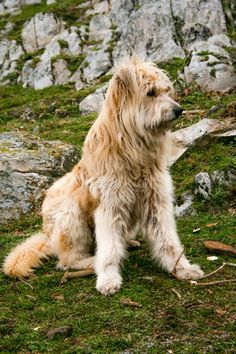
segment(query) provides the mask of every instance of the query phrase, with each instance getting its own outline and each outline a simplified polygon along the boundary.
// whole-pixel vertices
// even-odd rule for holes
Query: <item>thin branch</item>
[[[173,287],[171,290],[175,293],[178,299],[181,300],[182,298],[181,294],[175,289]]]
[[[79,278],[84,277],[95,274],[95,272],[93,268],[87,268],[87,269],[79,271],[73,272],[65,272],[61,280],[61,284],[67,283],[66,282],[70,279]]]
[[[32,285],[21,278],[18,279],[23,283],[27,285],[33,290],[34,289]]]
[[[184,250],[182,250],[181,254],[179,256],[176,261],[175,265],[172,272],[171,273],[176,279],[181,280],[177,275],[177,270],[176,268],[180,260],[184,253]]]
[[[218,268],[212,272],[204,275],[198,279],[203,279],[211,276],[215,274],[221,270],[226,266],[231,266],[236,267],[236,264],[235,263],[223,262],[223,264]]]
[[[190,284],[196,286],[206,286],[217,285],[221,284],[230,283],[236,282],[236,278],[231,278],[233,279],[226,279],[215,281],[210,282],[206,282],[200,283],[196,281],[190,281]]]
[[[207,286],[223,284],[227,283],[231,283],[236,282],[236,278],[231,278],[233,279],[226,279],[218,280],[210,282],[201,282],[190,280],[190,284],[196,286]],[[206,274],[199,278],[199,279],[203,279],[211,276],[215,274],[224,268],[224,267],[229,266],[236,267],[236,263],[234,263],[224,262],[221,266],[214,271],[210,273]]]

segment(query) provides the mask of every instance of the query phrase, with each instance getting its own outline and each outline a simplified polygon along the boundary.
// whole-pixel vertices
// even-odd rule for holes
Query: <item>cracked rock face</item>
[[[22,40],[24,49],[29,53],[33,53],[45,47],[51,40],[55,35],[63,31],[64,25],[61,20],[57,18],[51,13],[38,13],[29,21],[25,23],[22,33]]]
[[[184,52],[179,43],[174,37],[175,31],[171,10],[171,6],[170,1],[163,0],[157,1],[148,0],[140,2],[140,7],[136,6],[134,2],[126,2],[119,0],[112,3],[111,16],[113,23],[117,28],[117,32],[119,39],[116,47],[113,52],[113,57],[115,62],[128,54],[131,54],[133,50],[141,56],[157,62],[166,61],[174,57],[183,57],[185,56]]]
[[[9,13],[14,13],[19,12],[22,6],[27,5],[37,4],[41,3],[42,0],[2,0],[0,4],[0,15],[5,15]]]
[[[20,44],[19,46],[15,40],[10,41],[6,39],[3,39],[0,43],[0,80],[4,81],[6,78],[6,76],[14,72],[17,64],[17,61],[23,53],[23,50]]]
[[[0,223],[6,223],[11,220],[19,219],[23,215],[33,210],[37,204],[42,199],[44,192],[53,181],[54,178],[57,178],[71,169],[74,164],[78,162],[79,158],[78,151],[71,145],[57,141],[51,142],[37,140],[36,138],[28,135],[22,135],[15,133],[7,132],[0,134],[0,197],[1,201],[0,208]]]
[[[44,13],[40,12],[35,15],[24,24],[22,32],[22,45],[17,43],[19,53],[24,50],[32,55],[34,60],[26,62],[21,73],[20,78],[24,86],[31,86],[36,89],[47,87],[58,83],[58,80],[53,78],[54,69],[54,58],[70,60],[80,56],[78,67],[70,77],[65,64],[65,82],[75,82],[75,88],[79,89],[94,82],[109,71],[126,56],[136,52],[141,58],[150,60],[158,63],[168,61],[174,58],[188,58],[188,62],[181,77],[188,83],[197,83],[204,91],[224,91],[235,87],[236,77],[234,63],[231,55],[226,51],[224,47],[236,47],[227,36],[226,22],[221,0],[153,0],[127,1],[122,0],[110,1],[89,1],[78,4],[78,10],[85,8],[84,15],[87,23],[81,24],[75,23],[70,26],[52,13],[48,12]],[[0,5],[0,9],[18,9],[25,4],[41,3],[41,0],[3,0]],[[20,56],[15,60],[9,62],[7,53],[6,62],[1,66],[0,81],[4,83],[4,77],[10,73],[14,73]],[[8,32],[15,30],[10,23],[0,33],[0,38],[6,42],[0,43],[0,58],[5,52]],[[48,1],[48,5],[56,1]]]

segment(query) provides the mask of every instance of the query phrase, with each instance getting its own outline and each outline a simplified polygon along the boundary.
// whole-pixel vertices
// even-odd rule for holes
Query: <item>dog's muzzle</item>
[[[178,106],[174,108],[173,111],[174,118],[172,119],[177,119],[181,114],[183,111],[182,107]]]

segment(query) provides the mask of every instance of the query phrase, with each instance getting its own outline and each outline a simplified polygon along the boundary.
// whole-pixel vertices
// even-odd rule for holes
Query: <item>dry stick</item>
[[[204,275],[198,279],[201,279],[212,276],[213,275],[224,268],[224,267],[228,265],[229,266],[231,266],[236,267],[236,264],[233,263],[223,262],[223,264],[218,268],[212,272]]]
[[[176,272],[176,268],[181,258],[184,253],[184,250],[182,250],[181,254],[179,256],[176,261],[175,265],[172,272],[171,273],[176,279],[180,280],[181,279],[177,276]]]
[[[19,278],[20,281],[27,285],[33,290],[34,289],[32,285],[21,278]]]
[[[84,277],[95,274],[95,270],[92,268],[87,268],[87,269],[75,272],[65,272],[65,273],[61,280],[61,284],[63,284],[67,282],[70,279],[82,277]]]
[[[232,278],[234,279],[225,279],[217,281],[208,282],[200,283],[194,281],[190,281],[190,284],[196,286],[206,286],[217,285],[221,284],[228,283],[236,282],[236,278]]]
[[[190,284],[196,286],[208,286],[221,284],[228,283],[236,282],[236,278],[231,278],[233,279],[226,279],[209,282],[205,282],[203,283],[195,281],[190,280]],[[229,266],[236,267],[236,264],[234,263],[224,262],[221,266],[214,271],[205,275],[204,275],[198,279],[203,279],[207,277],[209,277],[215,274],[221,270],[226,266]]]

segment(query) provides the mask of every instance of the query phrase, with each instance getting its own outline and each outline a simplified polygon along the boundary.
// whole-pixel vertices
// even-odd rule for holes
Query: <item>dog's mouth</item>
[[[157,122],[156,123],[151,125],[152,126],[145,127],[154,134],[156,134],[161,131],[166,130],[167,130],[171,129],[174,125],[177,118],[172,118],[172,119],[167,121]]]

